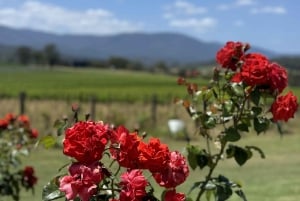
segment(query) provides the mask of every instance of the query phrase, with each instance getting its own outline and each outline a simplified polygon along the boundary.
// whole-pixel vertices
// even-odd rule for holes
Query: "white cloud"
[[[241,7],[252,6],[256,4],[257,3],[253,0],[236,0],[235,2],[231,3],[217,5],[217,10],[219,10],[223,11],[236,8]]]
[[[139,23],[132,23],[128,21],[119,19],[110,11],[102,9],[89,9],[81,12],[73,10],[68,10],[64,8],[57,6],[34,1],[27,1],[18,7],[14,8],[0,8],[0,24],[18,28],[29,28],[46,31],[49,31],[57,33],[67,33],[90,34],[112,34],[122,32],[132,32],[140,30],[143,26]]]
[[[191,3],[187,1],[181,0],[177,0],[172,4],[165,7],[165,13],[163,14],[164,20],[165,18],[168,22],[169,26],[179,28],[188,28],[197,32],[201,32],[202,33],[207,31],[215,27],[217,23],[217,20],[213,18],[202,16],[207,13],[207,9],[204,7],[198,6]]]
[[[236,0],[235,5],[238,6],[247,6],[256,4],[255,1],[251,0]]]
[[[280,6],[264,6],[266,7],[256,8],[251,9],[250,13],[251,12],[253,14],[265,13],[269,14],[267,13],[272,14],[285,14],[287,12],[285,8]]]
[[[186,1],[178,0],[178,2],[177,0],[171,8],[172,10],[172,7],[175,9],[175,12],[178,11],[183,14],[190,15],[194,15],[206,13],[206,11],[207,11],[205,7],[198,7]]]
[[[181,19],[174,19],[170,21],[170,26],[174,27],[183,28],[190,28],[195,30],[199,32],[206,32],[207,30],[212,28],[216,26],[217,22],[214,18],[207,17],[205,18],[199,19],[195,18]]]

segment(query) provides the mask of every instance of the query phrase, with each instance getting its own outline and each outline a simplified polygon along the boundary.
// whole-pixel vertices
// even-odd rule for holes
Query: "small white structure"
[[[168,120],[168,126],[170,131],[172,135],[176,136],[178,134],[176,133],[183,132],[185,128],[185,124],[182,120],[178,119],[172,119]]]

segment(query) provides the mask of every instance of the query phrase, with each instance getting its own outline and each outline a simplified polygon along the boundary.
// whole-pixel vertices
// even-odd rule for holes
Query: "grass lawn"
[[[266,159],[261,159],[258,154],[254,154],[253,158],[246,163],[243,167],[239,167],[232,159],[221,161],[220,167],[216,170],[215,175],[222,174],[235,181],[239,181],[243,185],[243,189],[249,201],[300,201],[300,185],[299,181],[300,171],[299,167],[300,165],[300,135],[296,133],[287,135],[282,138],[278,135],[269,133],[258,136],[254,135],[244,137],[241,141],[240,145],[255,145],[261,147],[266,155]],[[30,192],[23,192],[21,201],[37,201],[41,200],[42,186],[48,182],[51,178],[57,174],[57,170],[69,160],[63,156],[61,150],[57,149],[51,150],[46,150],[41,147],[28,158],[27,157],[25,164],[30,164],[35,166],[39,180],[36,190],[35,196],[32,196]],[[205,174],[205,170],[198,169],[191,172],[187,182],[178,187],[178,191],[187,192],[194,182],[202,179]],[[171,140],[168,137],[161,140],[165,142],[170,146],[171,150],[183,150],[186,142]],[[237,196],[233,196],[230,200],[235,201],[241,200]]]

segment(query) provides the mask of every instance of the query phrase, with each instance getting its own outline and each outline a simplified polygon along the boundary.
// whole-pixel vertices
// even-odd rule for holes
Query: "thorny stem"
[[[218,164],[218,163],[222,157],[223,154],[226,146],[226,142],[227,141],[223,142],[219,153],[217,155],[216,161],[214,162],[212,167],[210,168],[209,173],[208,173],[204,182],[201,186],[201,189],[197,196],[196,201],[200,201],[201,196],[202,196],[205,191],[205,187],[210,180],[211,180],[212,176],[213,173]]]
[[[227,142],[228,141],[221,141],[221,147],[220,152],[216,155],[216,159],[212,166],[212,168],[211,166],[204,182],[201,184],[201,188],[197,196],[196,201],[200,201],[201,196],[202,196],[205,191],[205,187],[212,178],[212,175],[220,160],[221,159],[225,149]],[[245,108],[246,102],[248,100],[248,96],[245,96],[245,98],[242,103],[242,105],[240,109],[240,111],[234,120],[234,126],[237,126],[237,124],[239,121],[242,115]],[[210,147],[209,142],[207,137],[207,148],[210,153]],[[204,109],[206,109],[205,107]]]

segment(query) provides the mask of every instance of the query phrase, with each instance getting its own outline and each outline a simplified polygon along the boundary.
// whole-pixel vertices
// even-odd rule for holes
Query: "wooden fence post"
[[[25,107],[26,93],[24,92],[20,92],[19,96],[20,106],[20,114],[25,114]]]

